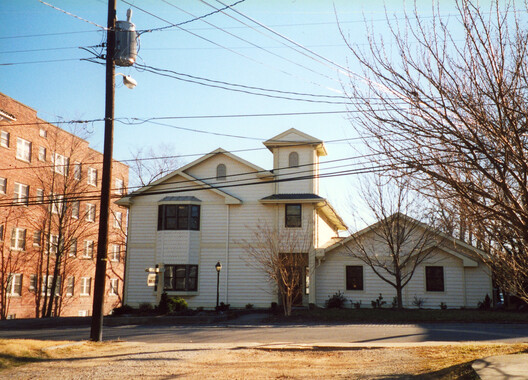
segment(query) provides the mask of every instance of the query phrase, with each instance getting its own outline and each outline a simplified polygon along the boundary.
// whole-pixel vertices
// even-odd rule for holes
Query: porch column
[[[316,302],[316,278],[315,274],[316,270],[316,250],[312,248],[308,253],[309,257],[309,293],[309,304],[315,304]]]

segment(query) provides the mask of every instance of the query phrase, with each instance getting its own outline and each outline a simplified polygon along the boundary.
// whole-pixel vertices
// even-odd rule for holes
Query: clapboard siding
[[[437,248],[431,256],[417,267],[411,280],[403,289],[403,301],[404,307],[412,308],[415,297],[424,301],[423,308],[440,308],[440,303],[445,303],[448,308],[476,307],[478,302],[483,300],[487,292],[492,291],[489,273],[479,262],[479,268],[464,267],[462,260]],[[360,260],[352,257],[345,248],[337,248],[325,254],[324,259],[317,269],[316,274],[316,305],[323,307],[326,300],[338,291],[343,292],[347,298],[355,302],[361,301],[362,307],[371,307],[371,301],[376,299],[381,292],[387,307],[391,305],[393,299],[396,295],[396,289],[378,277],[371,268]],[[430,292],[426,291],[425,266],[442,266],[444,271],[444,292]],[[346,291],[346,269],[346,265],[363,265],[364,283],[364,289],[360,291]],[[346,307],[352,307],[352,303],[348,303]]]
[[[490,274],[490,270],[481,263],[479,263],[479,266],[475,268],[465,268],[465,275],[467,283],[466,297],[467,299],[467,306],[473,308],[478,306],[479,302],[483,301],[486,295],[493,299],[491,275]]]

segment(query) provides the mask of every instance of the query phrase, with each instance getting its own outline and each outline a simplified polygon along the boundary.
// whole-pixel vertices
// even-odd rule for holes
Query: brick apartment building
[[[99,203],[103,155],[89,147],[89,142],[77,136],[82,128],[68,132],[37,117],[36,111],[0,92],[0,318],[26,318],[46,316],[91,316],[97,249]],[[109,222],[107,275],[104,310],[105,314],[121,304],[124,274],[124,262],[126,227],[126,209],[111,202]],[[128,165],[114,161],[112,169],[112,194],[116,199],[124,195],[128,180]]]

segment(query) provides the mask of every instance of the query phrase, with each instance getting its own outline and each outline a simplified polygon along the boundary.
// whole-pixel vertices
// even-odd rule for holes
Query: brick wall
[[[94,283],[102,168],[102,154],[90,148],[87,141],[77,136],[80,129],[71,133],[38,118],[36,111],[0,93],[0,132],[3,132],[4,144],[8,133],[9,145],[3,147],[0,140],[0,230],[4,230],[0,242],[0,284],[7,292],[14,290],[16,294],[0,297],[0,309],[4,308],[4,314],[22,318],[35,317],[37,301],[42,305],[45,292],[40,289],[33,289],[34,281],[41,287],[46,275],[51,275],[58,255],[60,259],[60,273],[61,277],[59,301],[54,311],[62,316],[76,316],[82,313],[91,314]],[[126,222],[127,210],[112,201],[109,220],[107,279],[104,312],[108,313],[115,307],[120,305],[123,286]],[[126,188],[128,181],[128,166],[115,161],[112,168],[112,196],[116,199],[121,196],[115,186],[121,183]],[[6,289],[9,273],[21,274],[21,279],[10,289]],[[87,241],[93,241],[93,257],[85,257],[85,246],[91,246]],[[110,278],[117,287],[117,296],[110,288]],[[69,277],[73,277],[73,295],[69,290]],[[95,206],[95,217],[92,222],[90,209]],[[72,254],[75,240],[77,244],[76,256]],[[116,223],[114,218],[121,214],[121,223]],[[20,230],[25,230],[25,240],[22,235]],[[54,239],[61,243],[53,245]],[[48,240],[51,247],[48,253]]]

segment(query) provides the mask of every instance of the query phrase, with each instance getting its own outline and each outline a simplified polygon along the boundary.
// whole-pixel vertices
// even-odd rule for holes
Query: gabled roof
[[[465,267],[475,267],[479,264],[472,257],[453,249],[447,247],[446,242],[451,242],[455,246],[461,247],[475,254],[475,256],[483,256],[486,254],[477,248],[470,245],[454,237],[437,230],[430,226],[406,215],[401,213],[395,213],[385,219],[377,222],[328,247],[324,249],[323,255],[350,242],[367,233],[376,229],[387,219],[399,217],[405,219],[407,222],[415,224],[420,227],[428,230],[435,234],[443,240],[441,244],[437,246],[437,248],[462,260]]]
[[[215,156],[220,155],[224,155],[249,167],[255,171],[258,178],[264,178],[273,177],[273,173],[260,167],[233,154],[221,148],[217,148],[217,149],[205,155],[178,169],[178,171],[185,171],[190,168],[199,164]]]
[[[326,199],[316,194],[310,193],[285,193],[281,194],[274,194],[260,199],[260,202],[266,204],[281,204],[292,203],[315,204],[317,213],[320,213],[339,230],[347,230],[347,226],[342,219],[333,208]]]
[[[171,178],[178,176],[178,175],[206,190],[209,190],[225,198],[225,204],[242,204],[241,200],[219,189],[196,178],[180,170],[177,170],[149,185],[145,186],[122,198],[115,203],[122,206],[128,206],[132,203],[132,199],[137,196],[151,194],[167,194],[183,192],[184,190],[176,188],[172,189],[167,189],[153,190],[153,188]],[[153,192],[148,193],[150,189]]]
[[[319,156],[326,156],[327,152],[325,147],[323,141],[298,130],[294,128],[288,130],[262,143],[271,151],[273,147],[288,146],[292,146],[313,145],[318,153]]]

